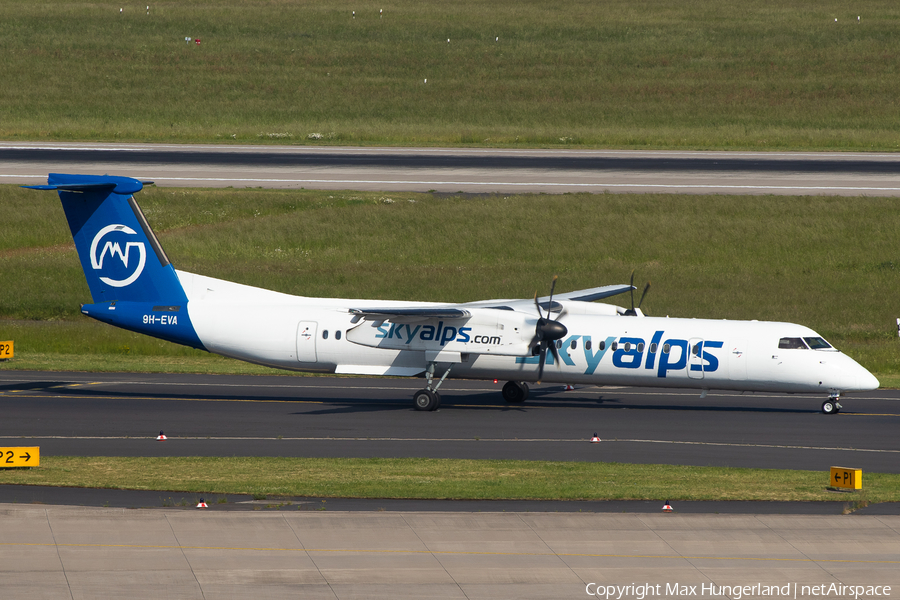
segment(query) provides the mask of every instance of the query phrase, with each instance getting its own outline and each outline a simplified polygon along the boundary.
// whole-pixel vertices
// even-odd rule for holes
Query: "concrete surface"
[[[381,512],[219,512],[215,510],[78,508],[0,504],[0,597],[17,599],[158,598],[393,598],[546,599],[591,597],[598,587],[652,584],[650,596],[632,588],[612,597],[628,598],[681,596],[767,598],[772,589],[741,590],[723,595],[718,586],[777,586],[793,597],[816,597],[811,586],[843,586],[891,586],[891,590],[873,587],[857,597],[891,597],[900,594],[900,516],[749,515]],[[855,597],[845,591],[832,597]]]

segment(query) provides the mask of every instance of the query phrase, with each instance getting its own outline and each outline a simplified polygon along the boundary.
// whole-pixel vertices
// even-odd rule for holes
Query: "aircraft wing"
[[[465,319],[471,316],[471,311],[450,307],[428,307],[394,308],[386,308],[360,309],[352,308],[348,311],[354,315],[352,322],[356,323],[361,320],[381,322],[386,321],[397,323],[413,323],[436,319]]]
[[[557,294],[553,295],[555,300],[564,300],[590,302],[627,292],[636,289],[633,285],[623,284],[611,285]],[[542,297],[537,300],[542,303],[549,301],[549,297]]]
[[[357,323],[361,320],[379,322],[388,321],[396,323],[417,323],[435,319],[467,319],[472,316],[472,311],[485,308],[512,311],[521,311],[531,314],[535,302],[531,299],[517,299],[499,300],[476,301],[457,305],[417,307],[350,308],[349,312],[354,315],[353,323]],[[538,298],[538,302],[544,310],[558,311],[562,306],[555,301],[562,300],[584,302],[591,302],[627,292],[637,288],[627,284],[617,284],[563,293],[554,295],[553,307],[549,305],[550,296]]]

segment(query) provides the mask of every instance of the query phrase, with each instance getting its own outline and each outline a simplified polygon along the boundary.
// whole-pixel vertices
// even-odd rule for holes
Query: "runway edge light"
[[[830,469],[830,481],[831,487],[845,489],[859,490],[862,489],[862,471],[861,469],[832,466]]]

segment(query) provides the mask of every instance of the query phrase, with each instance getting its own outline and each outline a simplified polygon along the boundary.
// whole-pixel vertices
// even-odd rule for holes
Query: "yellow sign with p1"
[[[832,466],[830,470],[830,482],[833,487],[858,490],[862,488],[862,469],[857,469]]]

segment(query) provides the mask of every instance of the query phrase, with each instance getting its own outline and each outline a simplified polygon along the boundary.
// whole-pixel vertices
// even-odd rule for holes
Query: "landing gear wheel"
[[[432,411],[436,410],[440,403],[439,397],[436,393],[426,389],[418,390],[414,395],[414,405],[416,410],[423,411]]]
[[[529,389],[527,384],[513,381],[509,381],[502,387],[502,395],[505,400],[510,403],[519,403],[524,402],[527,398]]]
[[[840,411],[840,403],[830,399],[823,402],[822,409],[823,414],[834,414]]]

